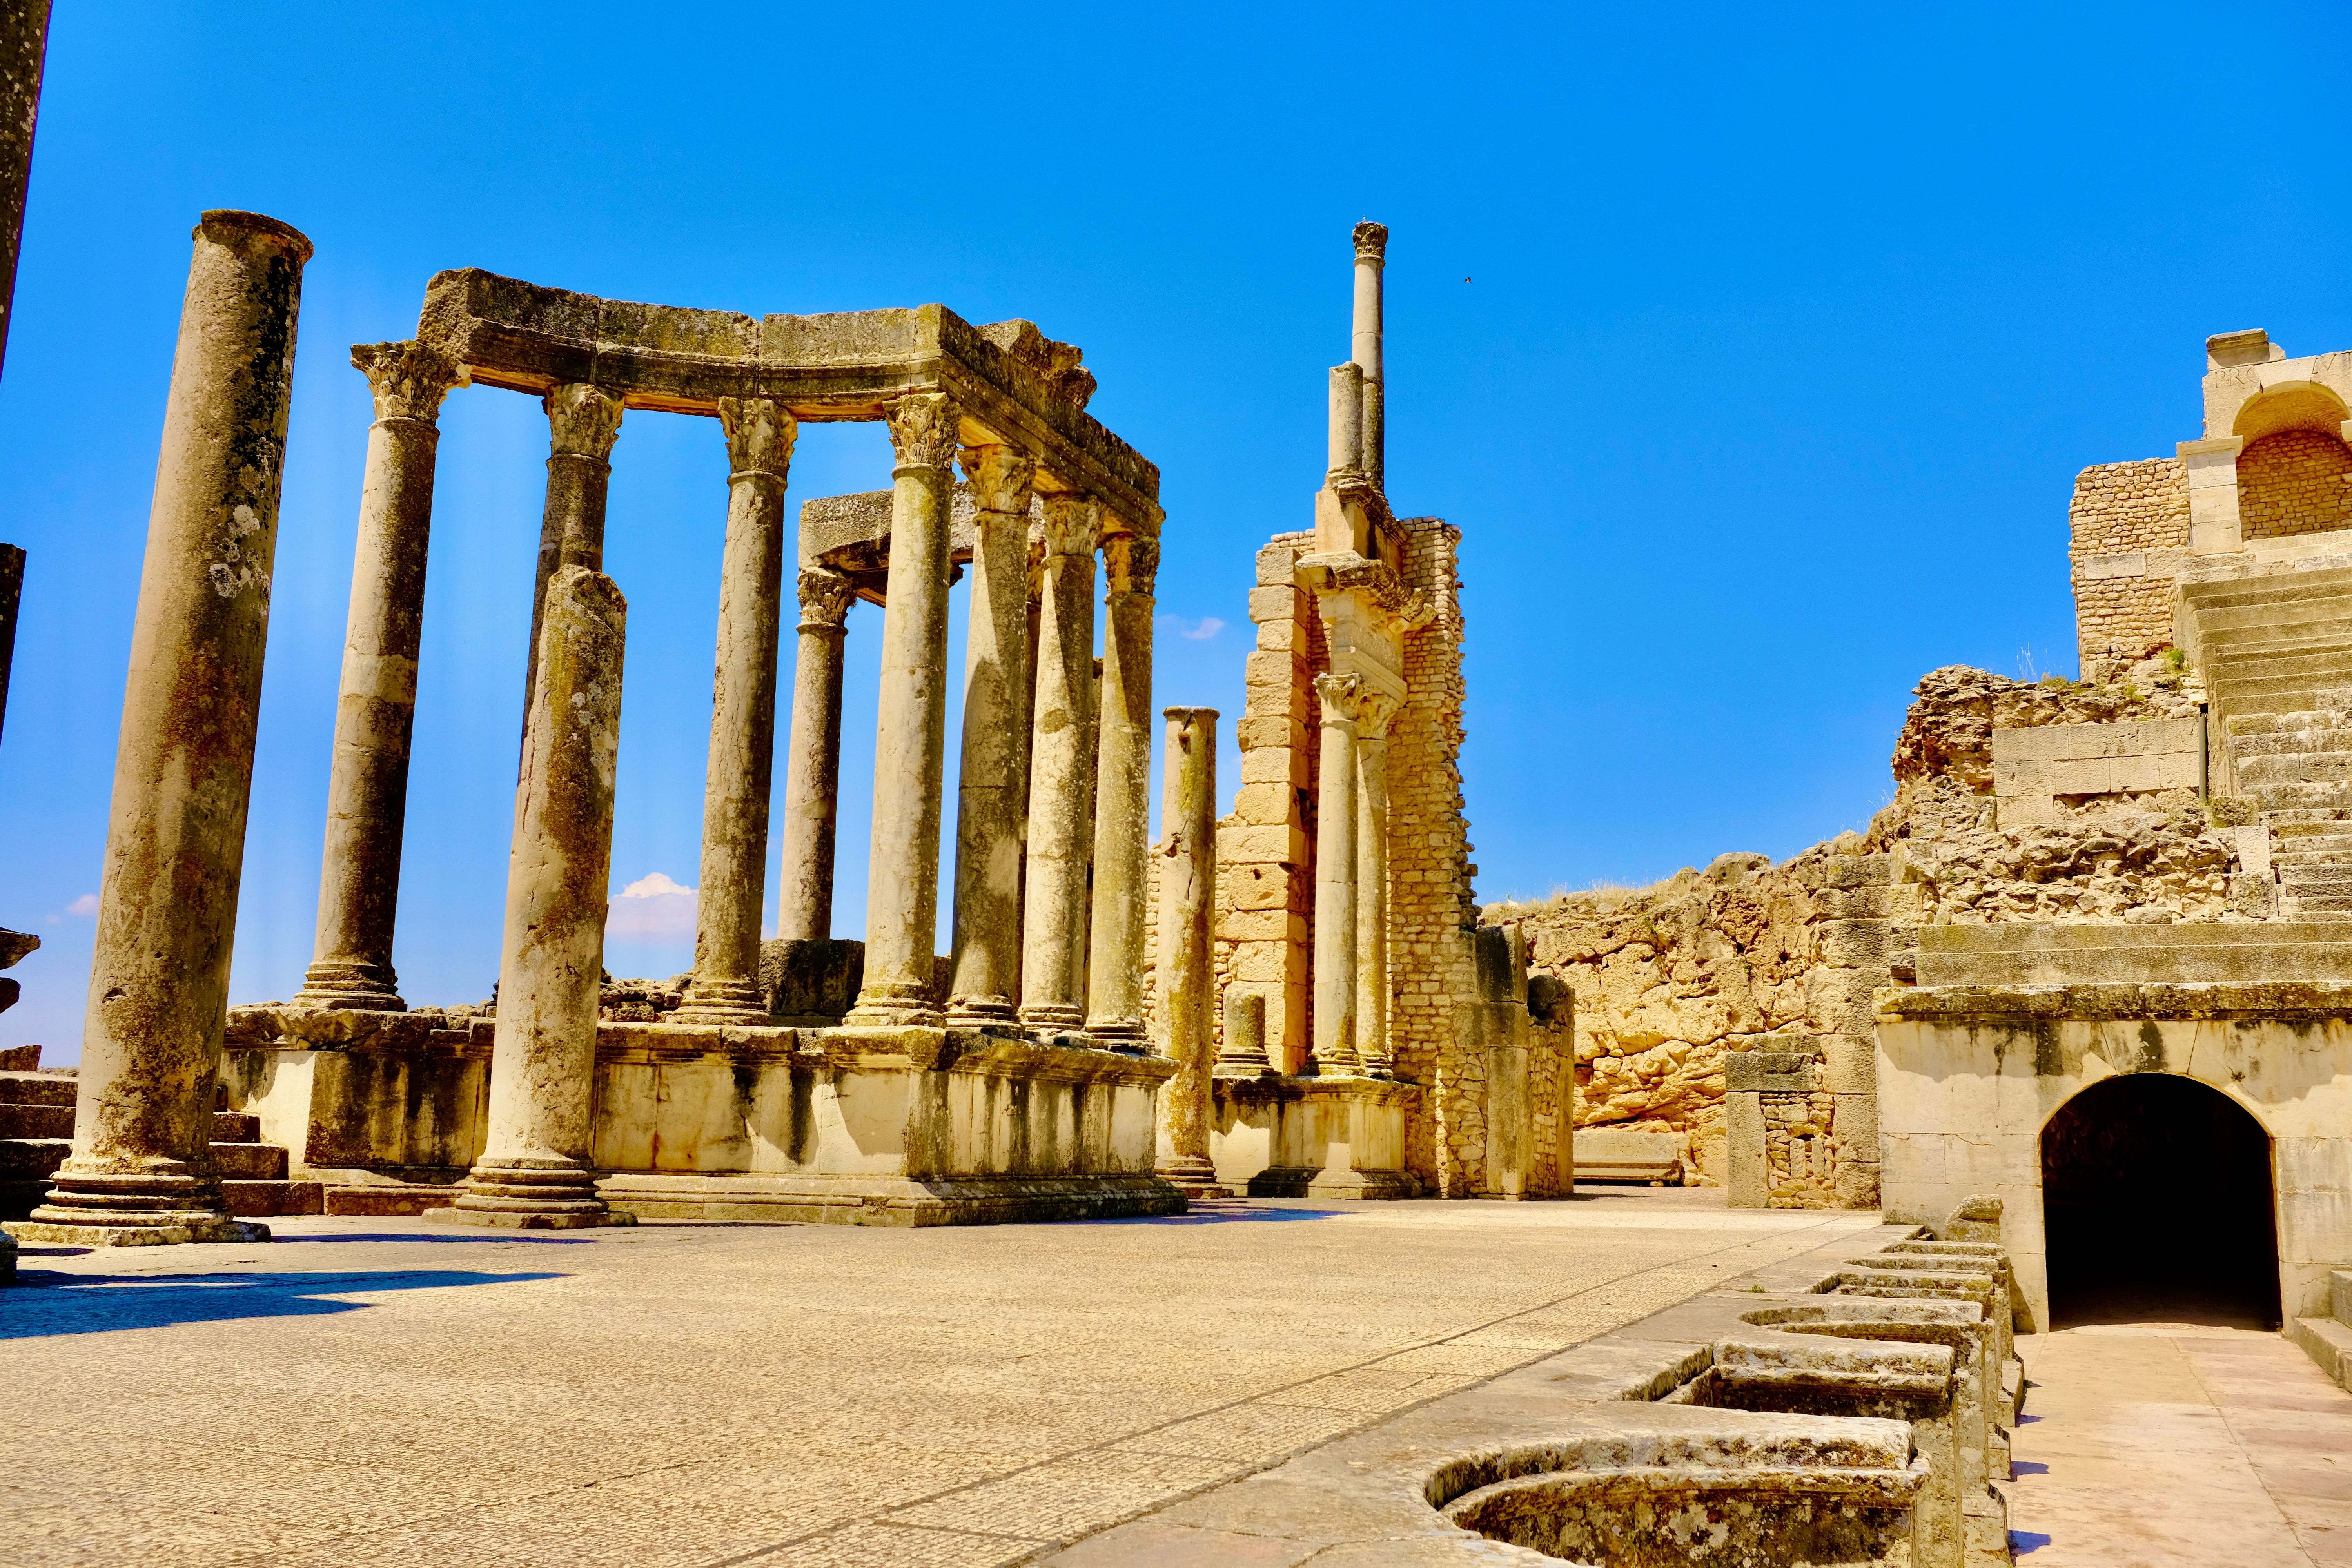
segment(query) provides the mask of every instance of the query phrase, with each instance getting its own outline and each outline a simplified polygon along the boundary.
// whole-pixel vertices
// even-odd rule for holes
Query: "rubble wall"
[[[2093,466],[2079,473],[2070,510],[2072,538],[2070,558],[2077,616],[2078,656],[2084,661],[2110,656],[2133,660],[2169,642],[2171,636],[2172,567],[2164,561],[2145,559],[2149,552],[2186,550],[2189,535],[2189,506],[2185,463],[2178,457]]]
[[[2344,528],[2352,519],[2352,450],[2332,432],[2292,428],[2255,440],[2243,449],[2237,461],[2242,532],[2244,540],[2273,539]]]

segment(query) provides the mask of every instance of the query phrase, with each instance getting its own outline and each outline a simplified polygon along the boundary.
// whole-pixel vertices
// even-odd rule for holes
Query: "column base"
[[[351,960],[331,960],[315,963],[306,971],[303,985],[291,1000],[291,1005],[318,1008],[394,1012],[406,1012],[406,1005],[397,991],[396,975],[390,965]]]
[[[755,981],[698,978],[690,983],[679,1007],[667,1017],[666,1022],[706,1026],[763,1026],[772,1023],[761,985]]]
[[[1150,1055],[1150,1042],[1140,1020],[1113,1019],[1097,1021],[1089,1019],[1083,1030],[1088,1040],[1098,1048],[1135,1055]]]
[[[152,1246],[205,1242],[257,1242],[271,1239],[268,1227],[238,1220],[226,1213],[217,1183],[211,1178],[160,1173],[73,1173],[69,1164],[54,1174],[47,1202],[33,1209],[26,1220],[9,1222],[6,1228],[17,1240],[75,1246]]]
[[[1328,1055],[1312,1055],[1301,1077],[1355,1078],[1368,1076],[1352,1052],[1343,1053],[1335,1052]]]
[[[1220,1058],[1212,1068],[1212,1077],[1222,1079],[1241,1079],[1280,1076],[1279,1070],[1265,1054],[1259,1053],[1253,1056]]]
[[[1176,1156],[1162,1162],[1156,1167],[1155,1173],[1190,1200],[1235,1196],[1233,1189],[1218,1182],[1213,1163],[1202,1156]]]
[[[856,1028],[938,1028],[945,1026],[946,1015],[929,990],[900,982],[869,982],[859,994],[854,1006],[843,1020],[843,1026]]]
[[[1001,995],[959,995],[950,998],[946,1016],[959,1023],[984,1024],[992,1023],[1019,1024],[1019,1011],[1011,999]]]
[[[1042,1041],[1049,1041],[1056,1037],[1082,1034],[1085,1021],[1082,1010],[1075,1006],[1057,1005],[1038,1005],[1021,1007],[1018,1013],[1018,1022],[1021,1027],[1032,1037]]]
[[[527,1159],[477,1163],[451,1205],[426,1212],[427,1223],[457,1224],[522,1229],[565,1229],[635,1224],[635,1215],[611,1210],[597,1192],[593,1173],[573,1163]]]

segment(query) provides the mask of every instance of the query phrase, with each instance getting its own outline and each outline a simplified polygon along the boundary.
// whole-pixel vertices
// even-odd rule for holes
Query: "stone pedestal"
[[[611,1212],[597,1194],[591,1165],[592,1110],[624,661],[625,604],[613,581],[579,566],[559,566],[547,588],[536,700],[526,727],[527,743],[510,858],[486,1143],[454,1205],[434,1215],[452,1222],[526,1228],[567,1228],[631,1222]]]
[[[864,989],[847,1022],[868,1027],[938,1026],[945,1016],[933,1000],[944,737],[950,509],[959,413],[944,394],[924,393],[898,398],[887,412],[896,457],[877,722]]]
[[[1016,1018],[1021,952],[1023,816],[1030,739],[1024,697],[1031,680],[1027,625],[1027,538],[1034,461],[1009,447],[987,447],[962,455],[978,500],[973,547],[957,832],[956,893],[950,1016],[960,1020],[1012,1022]]]
[[[851,583],[845,575],[824,567],[803,567],[797,580],[802,616],[799,625],[781,868],[779,935],[786,941],[823,941],[830,937],[835,868],[845,616],[855,596]]]
[[[1162,808],[1166,834],[1160,847],[1156,966],[1165,1034],[1161,1053],[1175,1062],[1178,1071],[1164,1089],[1161,1108],[1159,1171],[1188,1196],[1223,1195],[1210,1155],[1213,984],[1211,925],[1215,878],[1215,710],[1171,707],[1164,711],[1168,724]]]
[[[1147,1049],[1142,1006],[1150,730],[1153,589],[1159,553],[1158,542],[1131,532],[1106,538],[1103,547],[1108,582],[1106,637],[1098,709],[1090,930],[1087,947],[1087,1032],[1090,1039],[1107,1048],[1141,1052]]]
[[[1048,497],[1044,512],[1045,559],[1032,751],[1020,1020],[1024,1026],[1044,1034],[1072,1032],[1084,1022],[1081,954],[1087,938],[1090,758],[1084,744],[1092,700],[1092,585],[1097,522],[1094,505],[1083,497]]]
[[[1229,1078],[1220,1073],[1214,1081],[1213,1155],[1220,1182],[1255,1197],[1375,1199],[1419,1196],[1423,1185],[1406,1166],[1406,1128],[1423,1092],[1417,1085],[1359,1077],[1286,1078],[1262,1076]]]
[[[376,418],[370,430],[337,715],[313,963],[295,1000],[307,1005],[395,1011],[404,1009],[392,961],[437,445],[437,412],[447,391],[465,383],[465,371],[418,342],[357,345],[352,361],[370,380]]]
[[[719,412],[730,459],[729,519],[723,561],[698,903],[695,973],[679,1010],[682,1022],[761,1024],[768,1018],[760,984],[760,942],[772,758],[784,499],[797,423],[773,401],[722,399]]]
[[[301,278],[312,247],[297,230],[259,215],[215,210],[198,224],[170,389],[126,687],[77,1097],[74,1153],[56,1173],[47,1203],[8,1228],[20,1239],[79,1245],[266,1240],[268,1228],[232,1220],[223,1204],[211,1157],[214,1085],[222,1043],[262,675]]]

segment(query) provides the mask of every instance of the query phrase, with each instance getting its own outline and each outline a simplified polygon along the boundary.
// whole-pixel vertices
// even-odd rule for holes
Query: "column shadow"
[[[141,1276],[85,1275],[20,1268],[16,1288],[0,1290],[0,1341],[241,1320],[331,1315],[362,1310],[373,1303],[329,1300],[337,1295],[512,1283],[560,1278],[555,1272],[495,1274],[467,1270],[404,1270]]]

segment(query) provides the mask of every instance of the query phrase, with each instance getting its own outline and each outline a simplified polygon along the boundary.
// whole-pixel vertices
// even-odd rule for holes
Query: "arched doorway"
[[[2253,1116],[2221,1092],[2193,1079],[2152,1071],[2109,1079],[2081,1091],[2052,1116],[2040,1135],[2052,1327],[2099,1322],[2180,1321],[2275,1329],[2281,1321],[2270,1138]]]

